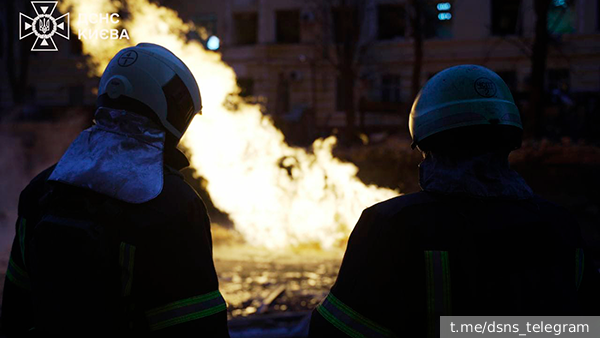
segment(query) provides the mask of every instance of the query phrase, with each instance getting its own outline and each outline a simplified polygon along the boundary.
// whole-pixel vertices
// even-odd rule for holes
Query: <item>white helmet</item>
[[[98,93],[98,106],[109,106],[112,102],[120,106],[133,107],[133,112],[142,113],[149,110],[155,115],[162,126],[177,140],[181,138],[194,116],[201,111],[202,106],[200,92],[196,81],[192,73],[180,59],[167,49],[159,45],[148,43],[141,43],[136,46],[123,49],[117,53],[107,66],[101,78]]]

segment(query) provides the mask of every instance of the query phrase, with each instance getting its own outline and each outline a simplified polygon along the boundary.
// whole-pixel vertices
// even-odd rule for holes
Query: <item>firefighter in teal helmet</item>
[[[497,74],[490,70],[480,66],[470,65],[463,65],[450,68],[438,73],[422,88],[414,102],[409,119],[409,128],[413,143],[413,148],[420,145],[420,149],[426,151],[429,146],[449,146],[448,142],[456,142],[455,136],[469,141],[465,144],[451,144],[453,149],[490,149],[501,148],[512,150],[520,147],[523,128],[519,112],[509,88]],[[486,135],[484,139],[474,137]]]
[[[591,259],[584,259],[585,251],[579,228],[572,216],[563,209],[534,195],[522,177],[509,167],[508,154],[520,146],[523,129],[518,109],[506,84],[495,72],[481,66],[461,65],[441,71],[426,83],[413,104],[408,123],[414,146],[423,153],[424,159],[420,166],[420,192],[404,195],[379,203],[364,210],[350,237],[339,275],[329,294],[313,312],[309,337],[435,337],[440,335],[440,316],[513,315],[598,315],[598,272]]]
[[[228,337],[225,302],[218,289],[218,281],[213,262],[210,223],[205,206],[196,192],[185,183],[179,170],[189,165],[186,157],[176,147],[195,115],[201,112],[201,97],[194,75],[180,59],[164,47],[147,42],[118,52],[107,66],[99,85],[94,125],[80,134],[57,164],[39,174],[20,195],[17,226],[5,282],[2,307],[2,331],[6,336],[81,337],[161,336],[168,337]]]

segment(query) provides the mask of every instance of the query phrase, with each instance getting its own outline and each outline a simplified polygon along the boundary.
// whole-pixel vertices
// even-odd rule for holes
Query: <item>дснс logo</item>
[[[19,38],[20,40],[32,34],[36,35],[36,39],[32,47],[31,51],[58,51],[55,43],[52,37],[56,34],[66,39],[70,38],[69,13],[56,18],[52,17],[58,1],[32,1],[31,3],[37,16],[35,18],[31,18],[20,12],[19,21]]]

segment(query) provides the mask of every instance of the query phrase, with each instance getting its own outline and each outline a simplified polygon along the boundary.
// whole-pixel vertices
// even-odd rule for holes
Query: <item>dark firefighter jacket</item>
[[[4,291],[2,309],[2,331],[9,336],[94,336],[117,337],[121,336],[210,337],[228,337],[226,318],[226,304],[218,290],[218,281],[213,262],[210,223],[205,206],[199,196],[183,179],[179,171],[165,168],[164,187],[158,197],[142,204],[133,204],[117,201],[92,191],[46,180],[55,167],[51,167],[34,178],[20,196],[16,238],[13,243]],[[43,215],[48,198],[54,199],[53,217],[64,217],[69,222],[77,223],[77,219],[91,220],[99,224],[111,224],[115,229],[104,231],[110,235],[108,248],[90,252],[89,238],[99,234],[84,235],[71,231],[63,233],[37,233],[36,242],[31,239]],[[104,266],[90,266],[89,261],[101,261],[104,256],[111,260]],[[92,229],[101,235],[103,229]],[[49,188],[53,192],[47,197]]]
[[[439,335],[439,315],[446,315],[598,315],[600,284],[592,260],[585,257],[579,227],[567,211],[534,195],[517,173],[510,170],[506,160],[490,154],[458,161],[452,158],[430,156],[421,164],[420,181],[423,191],[393,198],[364,210],[351,235],[337,280],[329,294],[313,312],[309,337],[435,337]]]

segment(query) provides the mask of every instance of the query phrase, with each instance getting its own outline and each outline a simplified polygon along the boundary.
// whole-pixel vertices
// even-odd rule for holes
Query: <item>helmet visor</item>
[[[200,110],[196,111],[192,97],[189,90],[180,77],[176,74],[173,78],[166,83],[162,88],[164,94],[167,102],[167,121],[174,127],[183,134],[186,130],[194,117]]]

